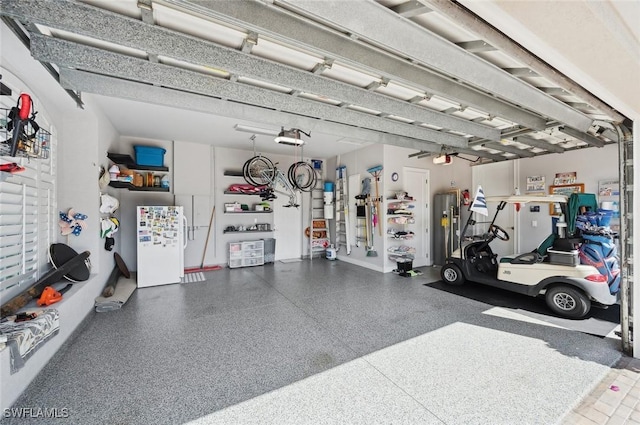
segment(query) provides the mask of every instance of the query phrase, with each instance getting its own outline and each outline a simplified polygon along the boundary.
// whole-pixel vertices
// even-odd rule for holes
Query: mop
[[[379,235],[382,236],[382,227],[379,222],[377,214],[379,214],[380,210],[380,203],[379,190],[378,181],[379,183],[381,173],[383,169],[382,165],[377,165],[379,166],[372,167],[366,170],[375,178],[376,196],[374,200],[375,202],[375,210],[376,212],[374,225],[376,224],[378,225]]]
[[[374,229],[373,231],[374,209],[373,203],[370,199],[367,201],[366,212],[366,257],[377,257],[378,254],[374,247]]]

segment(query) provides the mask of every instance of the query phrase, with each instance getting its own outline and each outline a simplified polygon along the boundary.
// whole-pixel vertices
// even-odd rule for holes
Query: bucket
[[[334,209],[333,205],[324,205],[324,218],[330,220],[334,219]]]
[[[330,246],[330,247],[326,249],[326,258],[329,260],[336,260],[337,255],[336,254],[336,249],[332,246]]]
[[[397,270],[402,273],[410,272],[413,268],[413,261],[409,259],[400,259],[398,260],[397,261]]]

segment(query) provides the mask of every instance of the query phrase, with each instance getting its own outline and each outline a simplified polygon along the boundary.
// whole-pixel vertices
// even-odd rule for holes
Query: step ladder
[[[364,243],[366,248],[368,248],[369,241],[368,232],[368,217],[366,212],[368,207],[367,202],[368,196],[358,195],[356,198],[356,232],[355,243],[356,247],[360,247]]]
[[[318,179],[315,187],[311,189],[310,193],[309,228],[309,256],[312,261],[314,256],[323,256],[328,246],[328,227],[327,220],[324,215],[324,202],[323,181]],[[314,171],[319,174],[317,170]]]
[[[341,246],[345,246],[346,254],[350,256],[351,250],[349,220],[349,204],[346,166],[340,166],[336,168],[335,197],[335,231],[336,239],[335,246],[338,253],[340,250]]]

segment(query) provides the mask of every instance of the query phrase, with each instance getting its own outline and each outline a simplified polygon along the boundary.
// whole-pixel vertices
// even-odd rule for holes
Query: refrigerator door
[[[455,193],[441,193],[434,195],[433,210],[433,245],[434,249],[433,262],[434,265],[444,265],[446,259],[458,246],[458,237],[460,229],[459,207],[457,204],[457,197]],[[446,227],[443,226],[442,218],[445,213],[447,214]]]
[[[179,283],[184,273],[184,220],[182,207],[172,206],[137,206],[137,213],[137,279],[139,288],[175,283]]]

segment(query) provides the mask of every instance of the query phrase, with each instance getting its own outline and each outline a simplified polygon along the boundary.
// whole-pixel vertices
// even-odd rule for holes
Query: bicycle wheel
[[[263,156],[256,156],[246,161],[243,167],[243,174],[246,181],[250,184],[257,186],[264,185],[268,185],[272,183],[274,174],[275,167],[271,160]]]
[[[293,186],[302,191],[308,192],[314,188],[317,181],[317,174],[310,164],[306,162],[301,161],[293,164],[289,167],[288,174],[289,180]]]

